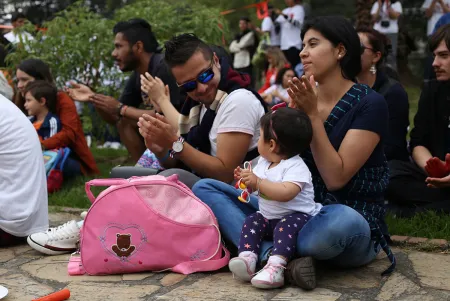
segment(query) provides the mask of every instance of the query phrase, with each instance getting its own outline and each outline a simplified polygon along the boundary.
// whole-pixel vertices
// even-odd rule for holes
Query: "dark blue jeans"
[[[346,205],[325,205],[316,216],[312,217],[300,231],[297,237],[297,256],[311,256],[318,260],[326,261],[334,265],[344,267],[356,267],[370,263],[376,256],[369,226],[363,216],[353,209]],[[238,199],[240,192],[232,186],[216,180],[204,179],[196,183],[192,189],[195,195],[210,207],[217,218],[222,235],[234,245],[238,246],[241,233],[245,218],[258,210],[258,204],[257,197],[252,196],[249,203],[242,203]],[[269,252],[273,245],[273,241],[264,241],[261,247],[260,260],[266,260]]]
[[[76,160],[72,158],[68,157],[65,162],[63,168],[63,175],[64,179],[66,179],[82,175],[80,163]]]

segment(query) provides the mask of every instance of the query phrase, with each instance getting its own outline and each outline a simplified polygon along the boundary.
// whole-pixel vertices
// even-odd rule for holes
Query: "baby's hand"
[[[240,166],[238,166],[234,171],[234,179],[236,180],[240,180],[241,178],[241,176],[242,170]]]
[[[251,188],[252,190],[256,190],[256,189],[258,178],[252,171],[245,169],[246,170],[242,170],[241,174],[242,180],[246,186]]]

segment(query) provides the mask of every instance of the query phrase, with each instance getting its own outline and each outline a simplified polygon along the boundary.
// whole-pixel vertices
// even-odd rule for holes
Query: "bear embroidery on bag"
[[[127,257],[131,255],[134,251],[137,248],[133,245],[131,245],[131,234],[122,234],[118,233],[116,234],[117,238],[116,244],[112,246],[112,250],[117,256],[122,257]]]

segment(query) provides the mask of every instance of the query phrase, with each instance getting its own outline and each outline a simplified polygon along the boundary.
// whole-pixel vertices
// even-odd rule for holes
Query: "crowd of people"
[[[163,54],[150,24],[140,18],[120,22],[113,28],[114,42],[113,58],[122,72],[133,71],[119,99],[97,93],[85,85],[74,83],[63,91],[57,91],[48,65],[41,60],[29,59],[16,66],[17,91],[13,102],[0,95],[0,246],[7,246],[26,240],[36,250],[51,255],[76,251],[82,221],[71,221],[56,228],[48,229],[47,194],[42,150],[69,147],[72,153],[64,170],[66,177],[99,173],[88,146],[73,100],[91,103],[103,120],[117,126],[121,139],[133,159],[150,174],[176,175],[214,212],[227,245],[237,256],[230,261],[229,268],[237,278],[260,288],[274,288],[284,285],[286,277],[291,283],[310,290],[316,286],[314,273],[304,273],[314,269],[314,259],[341,267],[356,267],[370,263],[382,249],[391,263],[382,275],[390,274],[396,267],[396,259],[389,246],[389,232],[384,219],[387,209],[401,215],[410,215],[426,210],[450,213],[450,106],[448,100],[450,88],[450,25],[443,25],[430,36],[429,43],[436,78],[425,83],[408,143],[409,111],[408,96],[390,59],[395,56],[397,19],[402,12],[399,1],[376,1],[372,10],[375,28],[355,28],[344,17],[320,17],[304,20],[304,10],[299,1],[286,0],[287,8],[282,11],[272,8],[260,31],[269,35],[273,44],[266,50],[267,66],[261,88],[257,92],[251,63],[259,33],[250,29],[248,19],[240,19],[240,31],[229,47],[231,55],[222,47],[207,44],[194,34],[180,34],[165,42]],[[240,181],[255,192],[247,203],[239,201],[240,190],[231,185],[235,181]],[[448,8],[442,0],[432,0],[426,16],[440,5],[445,13]],[[245,169],[241,164],[252,161],[252,169]],[[258,261],[263,268],[254,278]],[[296,73],[301,63],[302,74]]]

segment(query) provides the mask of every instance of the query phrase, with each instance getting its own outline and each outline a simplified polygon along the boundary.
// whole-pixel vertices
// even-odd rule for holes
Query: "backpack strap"
[[[218,270],[225,266],[229,263],[230,258],[230,254],[228,250],[222,245],[221,252],[223,249],[224,254],[221,258],[216,260],[196,261],[189,261],[181,263],[173,267],[171,271],[187,275],[196,272],[209,271],[213,271]]]

